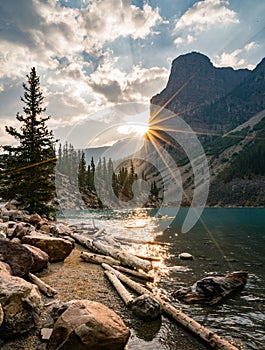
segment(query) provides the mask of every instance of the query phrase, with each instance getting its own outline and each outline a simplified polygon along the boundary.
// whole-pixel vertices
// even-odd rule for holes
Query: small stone
[[[193,256],[189,253],[181,253],[180,255],[179,253],[179,258],[183,260],[193,260]]]
[[[42,328],[41,331],[41,338],[43,342],[48,342],[50,338],[53,331],[53,328]]]
[[[159,303],[153,298],[149,295],[147,294],[143,294],[135,299],[132,303],[132,310],[136,316],[137,315],[140,318],[146,321],[150,321],[156,319],[161,316],[161,307]]]

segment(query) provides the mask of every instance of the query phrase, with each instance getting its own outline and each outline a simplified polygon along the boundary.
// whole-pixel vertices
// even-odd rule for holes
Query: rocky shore
[[[30,216],[9,204],[1,209],[0,238],[0,325],[0,339],[1,349],[6,350],[23,349],[32,350],[57,349],[60,345],[64,349],[71,349],[76,347],[82,349],[121,349],[125,347],[132,350],[143,349],[173,349],[176,343],[182,344],[180,349],[202,350],[208,348],[203,343],[179,326],[165,318],[150,322],[143,321],[135,316],[121,301],[107,279],[101,266],[85,262],[80,259],[80,251],[85,249],[74,242],[68,234],[74,230],[67,224],[42,218],[36,214]],[[29,277],[31,273],[57,293],[49,296],[43,294],[37,286],[31,283]],[[165,322],[168,334],[165,338],[163,323]],[[93,318],[93,322],[87,322]]]

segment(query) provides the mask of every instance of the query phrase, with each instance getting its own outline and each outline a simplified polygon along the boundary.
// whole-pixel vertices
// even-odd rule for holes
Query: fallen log
[[[154,261],[158,262],[162,260],[161,259],[160,257],[153,257],[145,255],[139,254],[134,254],[135,256],[141,259],[151,261],[151,262]]]
[[[109,280],[112,284],[121,298],[124,302],[126,306],[130,307],[133,301],[133,299],[131,295],[126,289],[117,277],[113,272],[107,270],[105,273]]]
[[[198,336],[213,348],[220,350],[238,350],[238,348],[234,346],[230,343],[222,338],[212,331],[203,326],[193,319],[185,314],[180,310],[177,309],[173,306],[159,297],[150,292],[150,291],[121,273],[115,270],[110,266],[106,264],[102,264],[103,268],[116,273],[117,277],[123,282],[138,293],[141,294],[148,294],[152,297],[159,302],[164,312],[171,316],[175,320],[180,324]]]
[[[152,281],[154,280],[153,276],[151,276],[143,272],[139,272],[135,270],[129,269],[121,266],[113,265],[113,269],[114,268],[119,271],[124,272],[126,273],[142,279],[144,279],[148,281]],[[111,265],[113,264],[108,264]]]
[[[98,253],[98,250],[94,247],[93,243],[93,239],[86,237],[83,235],[76,233],[71,233],[69,234],[71,238],[75,239],[76,242],[82,246],[96,253]]]
[[[131,308],[134,314],[144,320],[149,321],[153,320],[157,318],[161,315],[161,307],[159,303],[153,298],[149,294],[144,294],[137,298],[133,300],[131,295],[117,277],[113,272],[106,270],[105,269],[105,273],[115,289],[127,307]]]
[[[32,273],[28,273],[28,278],[33,284],[37,285],[40,291],[48,297],[53,297],[56,293],[57,295],[57,291],[53,288],[44,282]]]
[[[171,246],[172,244],[167,242],[153,241],[147,241],[134,239],[130,238],[116,237],[115,238],[115,239],[121,241],[121,242],[137,244],[145,244],[156,245],[167,246]]]
[[[82,251],[80,255],[80,256],[83,260],[87,262],[99,264],[106,263],[110,265],[120,265],[120,261],[111,257],[103,255],[96,254],[94,253],[90,253]]]
[[[152,268],[152,264],[148,261],[139,258],[131,254],[118,249],[114,248],[99,241],[93,241],[93,244],[96,248],[101,254],[108,255],[120,261],[122,265],[131,266],[137,268],[139,268],[145,271],[150,271]]]

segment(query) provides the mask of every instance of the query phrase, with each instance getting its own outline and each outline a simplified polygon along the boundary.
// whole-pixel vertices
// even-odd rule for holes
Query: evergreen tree
[[[36,212],[40,214],[49,214],[55,210],[50,203],[55,198],[55,185],[52,176],[54,174],[55,162],[55,157],[53,133],[47,129],[46,122],[50,117],[41,117],[47,108],[42,108],[44,97],[40,89],[39,79],[33,66],[29,75],[27,75],[27,84],[23,82],[24,96],[20,98],[25,105],[23,108],[24,115],[17,113],[16,118],[21,124],[20,130],[10,127],[6,127],[7,133],[14,137],[18,142],[18,146],[3,146],[4,151],[8,152],[4,166],[5,170],[1,173],[1,181],[0,196],[5,200],[16,200],[17,204],[27,210],[31,213]]]
[[[84,152],[82,152],[81,157],[79,164],[78,173],[78,182],[80,190],[80,191],[84,191],[85,190],[86,182],[86,177],[87,173],[86,166],[85,156]]]

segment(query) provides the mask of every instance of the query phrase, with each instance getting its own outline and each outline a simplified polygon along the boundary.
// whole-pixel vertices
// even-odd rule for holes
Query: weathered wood
[[[37,285],[40,291],[44,294],[49,297],[53,297],[57,292],[56,290],[44,282],[32,273],[28,273],[28,278],[33,284]]]
[[[220,350],[238,350],[238,348],[234,346],[230,343],[222,338],[212,331],[203,326],[193,319],[185,314],[180,310],[177,309],[173,306],[159,297],[156,296],[147,289],[143,287],[123,274],[115,270],[110,266],[106,264],[102,264],[103,268],[116,273],[117,277],[123,282],[138,293],[141,294],[148,294],[150,295],[159,302],[164,312],[165,312],[169,315],[180,324],[185,327],[198,336],[211,346],[212,348]]]
[[[113,269],[114,268],[119,271],[124,272],[126,273],[134,276],[148,281],[152,281],[154,280],[153,276],[151,276],[143,272],[139,272],[135,270],[130,269],[120,266],[113,265]],[[110,263],[109,265],[111,265]]]
[[[133,299],[131,295],[123,285],[114,273],[110,271],[105,271],[105,273],[109,280],[112,284],[123,301],[124,301],[125,305],[130,307],[132,303]]]
[[[183,300],[188,303],[206,303],[204,304],[214,305],[221,302],[225,298],[234,293],[243,289],[246,284],[248,275],[246,271],[236,271],[222,276],[209,276],[202,279],[198,281],[191,286],[187,288],[183,287],[173,293],[173,296],[179,299]]]
[[[115,239],[121,241],[121,242],[137,244],[143,244],[156,245],[167,246],[171,246],[172,244],[167,242],[153,241],[148,241],[140,240],[129,238],[119,237],[115,237]]]
[[[72,237],[77,243],[86,248],[96,253],[98,253],[98,251],[95,246],[94,248],[93,242],[93,239],[86,237],[83,235],[76,233],[70,233],[70,237]]]
[[[118,249],[112,247],[101,242],[97,240],[92,242],[94,243],[93,244],[99,252],[105,255],[109,255],[118,260],[124,265],[130,266],[142,269],[145,271],[150,271],[152,268],[152,264],[148,261],[139,258],[131,254]]]
[[[139,254],[132,254],[139,258],[145,260],[151,261],[155,261],[157,262],[161,261],[161,258],[159,257],[153,257],[145,255]]]
[[[90,253],[82,251],[80,255],[80,256],[83,260],[87,262],[99,264],[106,263],[110,265],[120,265],[120,261],[109,256],[101,255],[93,253]]]

